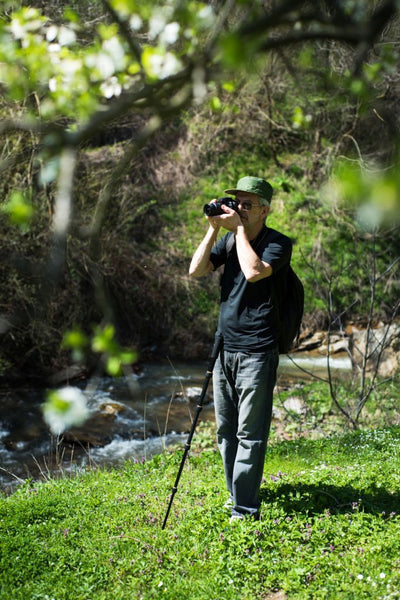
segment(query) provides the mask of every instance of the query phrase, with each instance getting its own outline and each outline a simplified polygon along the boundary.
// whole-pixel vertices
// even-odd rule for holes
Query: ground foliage
[[[165,530],[161,529],[170,490],[182,456],[182,449],[164,453],[147,462],[126,464],[123,468],[109,471],[92,470],[42,483],[28,482],[9,497],[0,499],[0,583],[1,597],[66,599],[72,596],[78,600],[117,598],[167,598],[253,600],[274,597],[300,599],[399,598],[399,546],[399,452],[400,430],[396,428],[359,432],[316,440],[299,439],[272,443],[268,449],[261,492],[262,501],[261,520],[229,523],[229,513],[222,507],[225,500],[222,465],[208,428],[200,428],[190,457],[187,461]]]

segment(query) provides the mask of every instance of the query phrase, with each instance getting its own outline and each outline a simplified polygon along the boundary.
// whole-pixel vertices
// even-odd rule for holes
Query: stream
[[[52,436],[42,417],[41,406],[45,398],[46,391],[24,388],[3,391],[0,396],[0,491],[8,493],[24,481],[48,478],[58,472],[69,473],[88,466],[106,466],[122,464],[127,460],[142,461],[170,446],[185,441],[196,411],[196,400],[200,395],[207,367],[198,363],[148,363],[140,366],[140,371],[122,378],[103,378],[91,381],[79,386],[85,391],[90,409],[90,417],[80,428],[72,429],[64,433],[62,441]],[[310,379],[311,375],[326,376],[328,359],[308,353],[296,353],[292,359],[281,355],[278,373],[278,384]],[[351,372],[351,363],[348,357],[330,357],[330,368],[343,376]],[[200,417],[200,421],[214,421],[211,379]]]

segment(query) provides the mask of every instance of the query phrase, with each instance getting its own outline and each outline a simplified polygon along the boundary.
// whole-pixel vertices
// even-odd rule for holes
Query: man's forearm
[[[260,259],[252,247],[243,226],[238,226],[235,235],[236,247],[239,263],[242,271],[247,281],[254,282],[271,275],[272,273],[272,267]]]
[[[211,251],[216,241],[219,229],[220,228],[214,228],[210,226],[205,236],[195,252],[192,258],[189,270],[189,275],[195,277],[201,277],[209,273],[212,269],[212,264],[210,260]]]

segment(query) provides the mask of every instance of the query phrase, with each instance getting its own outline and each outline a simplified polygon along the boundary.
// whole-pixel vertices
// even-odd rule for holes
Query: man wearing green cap
[[[240,179],[234,189],[225,189],[225,193],[234,195],[238,205],[237,211],[223,205],[223,215],[205,217],[210,221],[208,231],[193,256],[189,271],[190,276],[201,277],[222,266],[220,315],[218,329],[223,338],[223,346],[214,368],[213,382],[218,444],[223,460],[227,488],[230,495],[228,502],[232,512],[231,521],[248,517],[259,518],[260,500],[259,495],[271,418],[273,390],[276,382],[276,373],[279,360],[278,343],[279,326],[273,288],[274,280],[284,275],[290,263],[292,246],[290,238],[265,225],[273,192],[271,185],[262,178],[247,176]],[[219,231],[221,227],[229,231],[217,241]]]

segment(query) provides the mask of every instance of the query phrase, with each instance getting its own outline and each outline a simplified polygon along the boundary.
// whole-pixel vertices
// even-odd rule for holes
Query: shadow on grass
[[[298,484],[294,485],[290,484],[280,483],[276,489],[262,487],[260,493],[261,502],[267,504],[275,503],[283,507],[286,513],[302,513],[310,516],[322,513],[328,510],[332,513],[344,513],[358,511],[374,514],[384,514],[388,516],[392,513],[399,513],[400,497],[398,493],[392,493],[388,490],[376,487],[367,491],[350,486]]]

